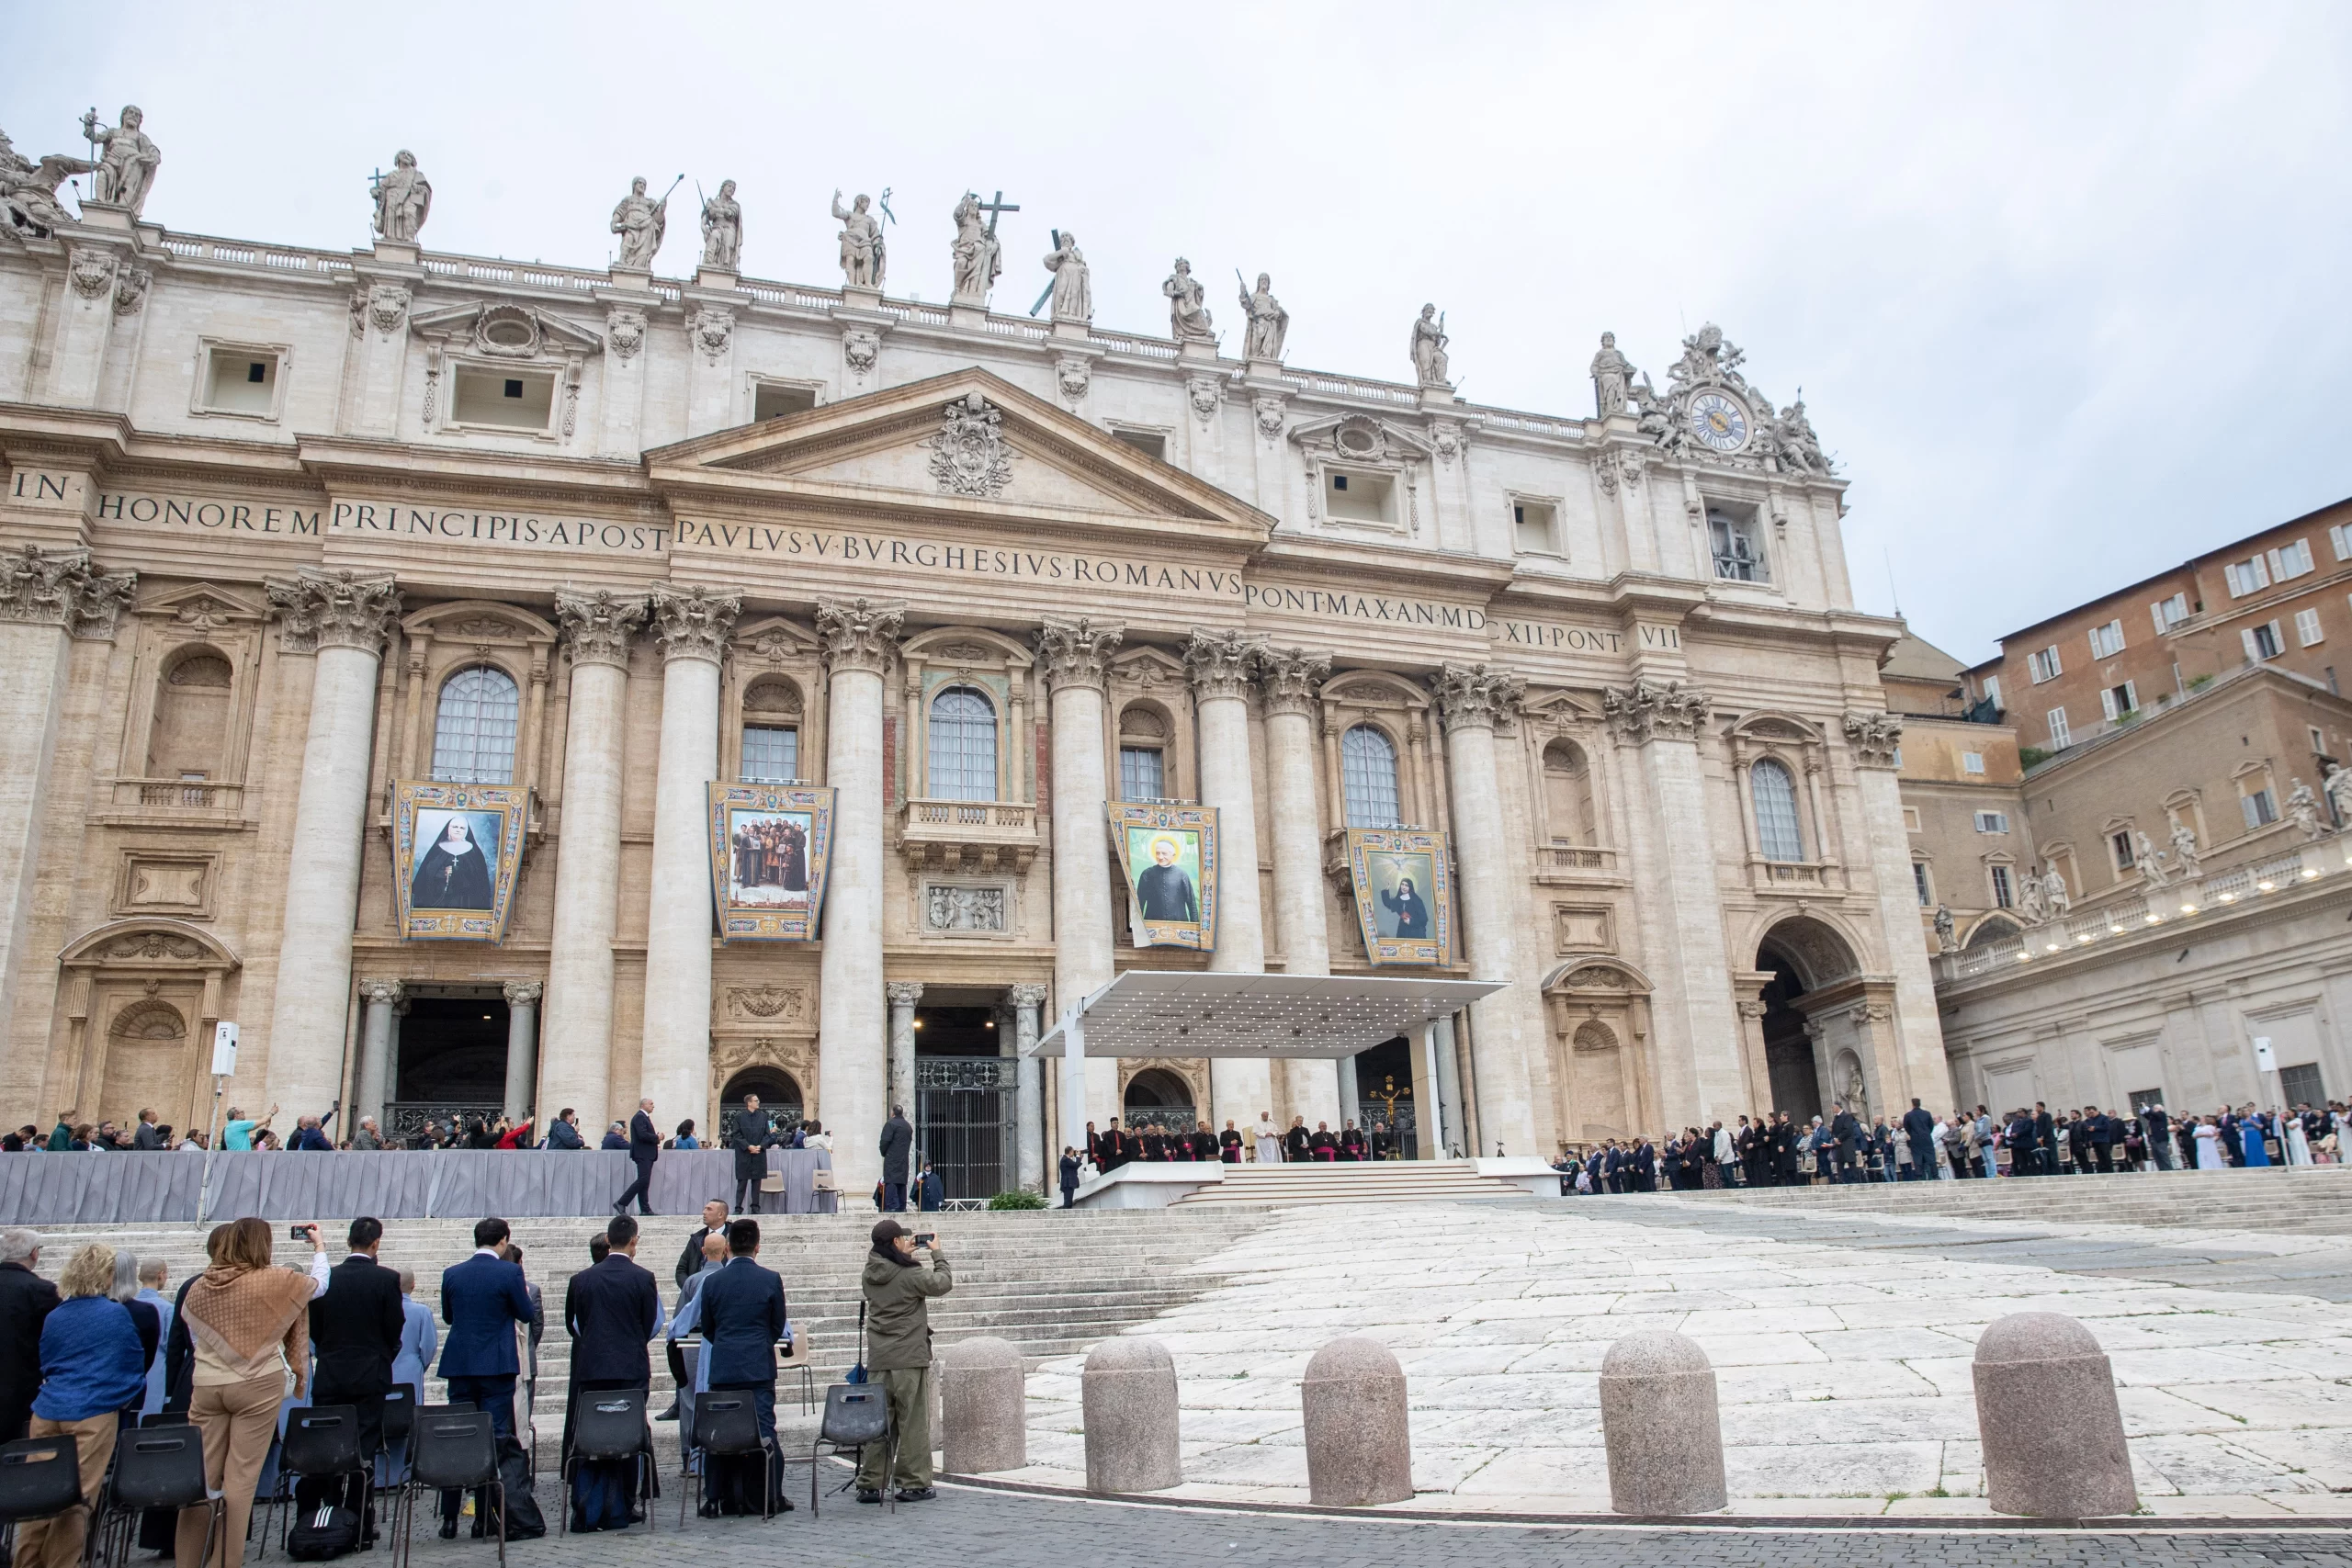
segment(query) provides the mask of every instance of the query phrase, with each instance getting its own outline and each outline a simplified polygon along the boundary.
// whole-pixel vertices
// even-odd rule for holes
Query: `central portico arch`
[[[1900,1076],[1889,1072],[1881,1055],[1892,1046],[1892,981],[1864,974],[1859,939],[1834,916],[1807,909],[1783,916],[1769,924],[1757,942],[1754,972],[1741,978],[1756,990],[1740,1007],[1747,1024],[1752,1081],[1769,1089],[1772,1110],[1784,1111],[1801,1123],[1843,1101],[1867,1122],[1874,1115],[1893,1113],[1892,1094]]]

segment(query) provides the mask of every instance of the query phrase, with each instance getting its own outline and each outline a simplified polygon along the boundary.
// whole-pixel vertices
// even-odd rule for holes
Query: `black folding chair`
[[[759,1453],[763,1463],[761,1491],[763,1523],[774,1519],[775,1456],[759,1433],[756,1413],[750,1397],[735,1391],[712,1391],[696,1394],[692,1447],[702,1455],[702,1485],[681,1487],[680,1529],[684,1529],[687,1496],[695,1492],[708,1494],[716,1491],[713,1460]]]
[[[810,1506],[813,1518],[818,1511],[820,1450],[829,1450],[837,1456],[876,1441],[886,1443],[885,1492],[895,1513],[895,1496],[887,1485],[894,1472],[897,1439],[885,1391],[879,1383],[865,1382],[830,1384],[826,1392],[824,1415],[810,1454],[811,1479]]]
[[[654,1489],[654,1458],[644,1393],[635,1389],[578,1392],[573,1414],[571,1449],[562,1466],[564,1533],[571,1515],[571,1483],[578,1464],[587,1461],[636,1461],[635,1490],[650,1533],[655,1529]]]
[[[208,1493],[200,1431],[184,1421],[123,1431],[118,1438],[111,1472],[94,1529],[94,1561],[104,1563],[127,1562],[143,1512],[204,1506],[210,1512],[209,1530],[220,1530],[225,1510],[224,1500]]]
[[[366,1498],[372,1480],[360,1452],[356,1406],[345,1405],[300,1407],[288,1413],[285,1434],[281,1441],[277,1483],[266,1505],[260,1554],[266,1555],[271,1540],[277,1539],[276,1517],[281,1505],[289,1507],[286,1529],[289,1533],[299,1511],[291,1506],[298,1481],[339,1478],[346,1483],[344,1495]],[[356,1490],[348,1484],[355,1480],[360,1483]]]
[[[52,1517],[83,1505],[75,1439],[68,1436],[17,1439],[0,1446],[0,1535],[13,1562],[17,1528],[20,1523]]]
[[[496,1492],[498,1559],[502,1568],[505,1562],[505,1495],[500,1478],[497,1442],[492,1416],[485,1411],[420,1412],[411,1435],[413,1450],[408,1498],[401,1506],[394,1564],[403,1568],[410,1557],[416,1493],[469,1489]]]

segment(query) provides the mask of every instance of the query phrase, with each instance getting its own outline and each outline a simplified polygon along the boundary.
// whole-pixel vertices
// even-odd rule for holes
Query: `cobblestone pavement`
[[[2270,1568],[2296,1564],[2352,1567],[2352,1532],[1955,1532],[1933,1528],[1811,1530],[1758,1525],[1714,1530],[1530,1528],[1513,1525],[1345,1518],[1128,1505],[948,1487],[932,1503],[904,1506],[894,1515],[842,1498],[812,1519],[806,1506],[806,1472],[795,1471],[802,1486],[797,1511],[764,1525],[756,1520],[691,1520],[683,1538],[674,1530],[674,1499],[654,1535],[638,1531],[517,1543],[509,1552],[515,1568],[629,1568],[685,1557],[714,1568],[798,1559],[824,1564],[945,1563],[963,1568],[1088,1560],[1129,1568],[1201,1568],[1201,1564],[1317,1563],[1319,1568],[1406,1568],[1475,1561],[1482,1568],[1567,1565],[1577,1568],[1681,1568],[1693,1562],[1737,1562],[1744,1568],[1897,1568],[1913,1563],[1967,1568]],[[413,1554],[425,1568],[492,1568],[489,1547],[419,1535]]]

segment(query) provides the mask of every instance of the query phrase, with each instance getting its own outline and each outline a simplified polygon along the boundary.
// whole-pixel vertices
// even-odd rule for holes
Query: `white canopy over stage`
[[[1351,1056],[1502,989],[1507,982],[1385,976],[1328,976],[1128,970],[1089,996],[1038,1042],[1039,1054],[1111,1057],[1339,1058]]]

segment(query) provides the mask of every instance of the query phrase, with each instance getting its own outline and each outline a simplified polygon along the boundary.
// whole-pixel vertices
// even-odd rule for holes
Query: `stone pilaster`
[[[1917,897],[1896,771],[1902,730],[1901,719],[1883,711],[1846,714],[1842,728],[1853,754],[1855,776],[1886,954],[1883,970],[1894,976],[1893,1019],[1882,1027],[1892,1031],[1894,1050],[1903,1078],[1886,1102],[1891,1109],[1917,1095],[1932,1104],[1952,1092],[1926,943],[1913,935],[1919,931]]]
[[[741,596],[697,586],[686,589],[654,588],[650,604],[651,622],[664,661],[647,943],[639,1095],[653,1100],[658,1125],[686,1118],[710,1122],[709,1043],[712,962],[707,785],[718,775],[720,669],[741,606]]]
[[[304,570],[294,581],[269,580],[266,590],[280,618],[281,652],[315,656],[300,786],[290,845],[271,1021],[266,1042],[268,1095],[290,1115],[322,1114],[339,1089],[351,986],[352,949],[380,659],[400,614],[401,597],[391,577]]]
[[[539,1110],[543,1123],[566,1106],[578,1110],[582,1126],[598,1129],[608,1123],[615,972],[613,943],[616,931],[628,670],[632,642],[648,615],[646,596],[598,591],[558,592],[556,614],[571,666],[561,800],[557,817],[557,857]]]
[[[1445,721],[1458,910],[1466,932],[1466,953],[1475,978],[1512,982],[1505,987],[1472,1007],[1473,1087],[1477,1100],[1478,1156],[1537,1152],[1527,1056],[1542,1041],[1541,1018],[1532,1018],[1528,987],[1521,986],[1511,883],[1512,846],[1507,842],[1495,745],[1495,728],[1516,712],[1523,683],[1519,676],[1496,667],[1447,664],[1439,672],[1436,694]]]
[[[354,1080],[353,1098],[356,1103],[349,1123],[355,1129],[363,1118],[377,1117],[379,1128],[395,1078],[395,1062],[397,1018],[405,1004],[404,986],[398,978],[361,978],[358,988],[363,1009],[361,1043]]]
[[[1193,691],[1200,750],[1198,766],[1201,803],[1218,809],[1220,873],[1216,945],[1208,958],[1213,973],[1260,974],[1264,972],[1264,942],[1250,728],[1249,690],[1259,645],[1237,631],[1213,632],[1193,628],[1183,654]],[[1220,1130],[1226,1119],[1246,1125],[1272,1103],[1271,1063],[1262,1060],[1211,1059],[1210,1123]]]
[[[53,766],[69,671],[71,641],[75,637],[111,638],[118,611],[134,588],[134,574],[107,575],[94,570],[88,550],[48,551],[29,544],[0,550],[0,735],[7,738],[0,751],[0,998],[16,1001],[29,931],[40,863],[42,817],[51,799]]]
[[[915,1082],[916,1033],[914,1013],[924,989],[921,982],[895,981],[887,983],[884,987],[888,1008],[888,1077],[887,1100],[891,1107],[902,1110],[910,1122],[916,1118]]]
[[[1259,650],[1255,667],[1265,702],[1275,936],[1288,975],[1329,975],[1328,891],[1322,870],[1322,836],[1315,726],[1316,692],[1330,673],[1331,657],[1328,652],[1265,647]],[[1333,1122],[1340,1115],[1338,1068],[1329,1060],[1292,1059],[1281,1064],[1287,1109],[1310,1122]]]
[[[1659,884],[1636,907],[1645,953],[1653,954],[1654,1062],[1664,1118],[1671,1125],[1730,1121],[1754,1105],[1746,1098],[1747,1072],[1735,998],[1697,736],[1712,711],[1708,694],[1681,682],[1637,679],[1628,687],[1603,690],[1603,710],[1619,747],[1629,749],[1635,788],[1629,814],[1631,864],[1654,867]]]
[[[1032,983],[1012,986],[1007,994],[1014,1010],[1018,1063],[1018,1182],[1021,1188],[1049,1195],[1056,1162],[1046,1134],[1044,1080],[1044,1063],[1037,1054],[1037,1043],[1042,1036],[1042,1010],[1048,995],[1048,987]]]
[[[540,982],[507,982],[503,989],[510,1012],[507,1055],[503,1110],[511,1122],[519,1123],[533,1112],[537,1086],[537,1014],[545,986]]]
[[[1052,848],[1056,950],[1055,993],[1066,1010],[1113,979],[1114,965],[1106,822],[1105,722],[1107,662],[1125,635],[1123,624],[1082,617],[1043,621],[1036,642],[1050,695]],[[1100,1124],[1120,1112],[1116,1066],[1111,1059],[1088,1059],[1085,1071],[1088,1115]]]
[[[815,626],[828,674],[826,783],[835,790],[834,835],[824,914],[820,971],[819,1075],[822,1121],[835,1134],[835,1158],[843,1192],[866,1192],[882,1175],[876,1143],[888,1111],[883,964],[884,814],[888,787],[883,766],[883,692],[903,623],[903,605],[858,598],[818,603]]]

